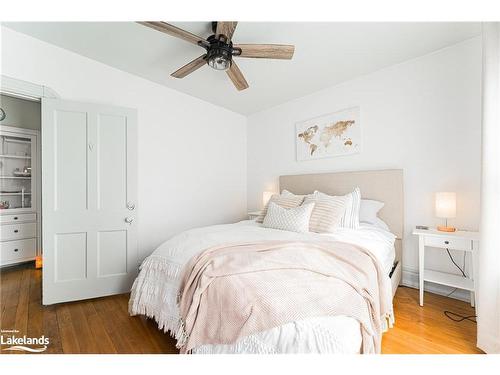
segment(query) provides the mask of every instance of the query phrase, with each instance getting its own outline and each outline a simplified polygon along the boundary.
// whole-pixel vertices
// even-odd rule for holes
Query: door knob
[[[134,219],[131,217],[126,217],[125,220],[126,223],[130,224],[132,223]]]
[[[135,208],[135,204],[132,202],[127,202],[127,206],[128,210],[134,210]]]

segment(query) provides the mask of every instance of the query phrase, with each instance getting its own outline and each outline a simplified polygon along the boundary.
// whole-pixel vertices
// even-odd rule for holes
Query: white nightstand
[[[254,212],[249,212],[247,213],[249,221],[250,220],[255,220],[261,213],[261,211],[252,211]]]
[[[479,233],[470,231],[443,232],[432,229],[426,230],[416,229],[412,232],[419,237],[419,279],[420,301],[420,306],[423,306],[424,281],[426,281],[470,291],[471,295],[471,306],[474,306],[474,287],[473,270],[475,267],[475,254],[478,250],[479,237]],[[464,251],[469,253],[471,258],[469,274],[467,278],[458,275],[430,270],[424,268],[425,247],[431,247],[445,250],[450,249]]]

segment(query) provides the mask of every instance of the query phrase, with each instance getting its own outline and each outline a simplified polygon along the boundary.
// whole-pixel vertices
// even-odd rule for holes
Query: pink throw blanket
[[[190,261],[185,267],[179,295],[179,304],[182,321],[181,327],[183,338],[178,344],[182,352],[188,352],[195,347],[207,344],[232,344],[240,338],[276,327],[291,322],[311,317],[345,315],[360,321],[363,341],[361,353],[380,353],[382,332],[382,319],[392,318],[392,309],[390,281],[379,263],[368,250],[348,243],[327,241],[318,242],[267,241],[254,243],[231,244],[209,248]]]

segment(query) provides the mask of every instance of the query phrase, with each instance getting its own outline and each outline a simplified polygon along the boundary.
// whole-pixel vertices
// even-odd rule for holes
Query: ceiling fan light
[[[230,68],[231,64],[231,60],[226,58],[225,56],[212,56],[208,61],[208,65],[214,69],[224,71]]]
[[[215,40],[211,46],[208,51],[207,61],[209,66],[216,70],[221,70],[223,71],[228,69],[231,67],[232,53],[231,47],[228,45],[226,45],[217,40]]]

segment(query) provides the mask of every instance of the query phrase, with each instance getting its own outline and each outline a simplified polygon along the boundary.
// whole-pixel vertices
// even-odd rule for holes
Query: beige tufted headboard
[[[316,190],[323,192],[330,195],[343,195],[352,191],[355,187],[359,187],[361,191],[361,195],[363,199],[373,199],[386,203],[379,214],[380,218],[388,225],[392,232],[397,236],[396,246],[396,259],[402,261],[402,242],[404,231],[404,204],[403,173],[403,169],[390,169],[388,170],[360,171],[312,174],[280,176],[279,180],[280,184],[280,191],[284,189],[296,194],[309,194]]]

